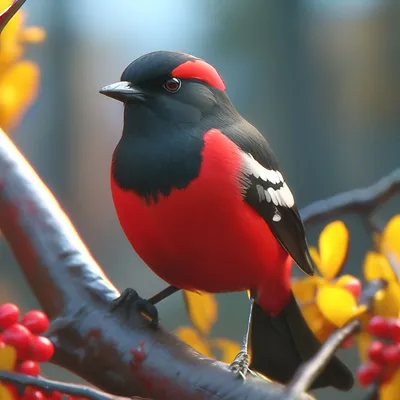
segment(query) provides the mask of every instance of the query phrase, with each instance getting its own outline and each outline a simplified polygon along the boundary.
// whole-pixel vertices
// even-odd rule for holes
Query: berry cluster
[[[369,322],[367,328],[367,332],[377,338],[370,345],[368,351],[368,361],[360,367],[357,373],[358,379],[361,385],[366,386],[376,381],[383,383],[388,382],[396,371],[400,366],[400,319],[394,318],[386,319],[380,316],[374,316]]]
[[[36,310],[29,311],[20,318],[20,310],[15,304],[8,303],[0,305],[0,351],[8,346],[15,348],[16,361],[13,369],[17,372],[27,375],[38,376],[40,372],[40,363],[49,361],[53,355],[54,351],[54,347],[50,340],[45,337],[41,336],[49,327],[49,321],[47,317],[43,312]],[[40,400],[45,399],[44,394],[33,388],[28,387],[22,395],[21,400]],[[13,386],[8,384],[7,387],[14,398],[18,398],[16,390]]]

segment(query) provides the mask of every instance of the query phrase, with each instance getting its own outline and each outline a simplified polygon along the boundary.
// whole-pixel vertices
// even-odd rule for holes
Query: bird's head
[[[165,120],[171,120],[177,123],[196,123],[209,114],[214,113],[221,103],[230,103],[225,93],[225,84],[216,69],[205,61],[185,53],[165,51],[156,51],[142,56],[132,62],[122,74],[121,81],[104,87],[100,91],[100,93],[123,102],[127,110],[136,110],[144,107]]]

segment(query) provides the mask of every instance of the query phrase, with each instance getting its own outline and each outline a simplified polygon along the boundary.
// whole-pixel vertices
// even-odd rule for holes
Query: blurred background
[[[217,67],[226,82],[228,93],[240,112],[267,136],[274,149],[301,208],[311,202],[351,188],[369,185],[399,166],[400,136],[400,2],[396,0],[296,0],[289,2],[267,0],[155,0],[151,1],[127,0],[100,1],[96,0],[28,0],[24,8],[28,23],[45,27],[47,34],[46,42],[28,49],[27,58],[35,61],[41,68],[40,96],[11,134],[14,140],[55,194],[92,252],[116,286],[121,290],[128,285],[139,288],[142,296],[150,296],[166,286],[135,255],[120,228],[112,204],[109,186],[109,171],[111,154],[120,136],[122,119],[122,105],[97,93],[100,87],[118,80],[123,69],[135,58],[150,51],[164,49],[188,52],[205,59]],[[9,301],[18,303],[23,310],[37,307],[37,303],[3,240],[0,245],[0,302]],[[241,340],[249,307],[246,294],[218,295],[220,317],[211,334]],[[351,230],[351,249],[346,271],[359,274],[365,252],[371,242],[356,217],[345,218]],[[181,295],[177,293],[159,306],[163,323],[171,330],[188,323]],[[80,381],[68,373],[52,367],[46,370],[54,378]],[[354,368],[359,364],[356,350],[350,350],[342,357]],[[322,225],[309,228],[309,241],[315,244]],[[393,202],[384,209],[382,221],[400,208]],[[328,400],[339,394],[335,391],[323,390],[318,393],[319,398]],[[357,398],[361,393],[358,387],[351,393],[339,396],[344,399]]]

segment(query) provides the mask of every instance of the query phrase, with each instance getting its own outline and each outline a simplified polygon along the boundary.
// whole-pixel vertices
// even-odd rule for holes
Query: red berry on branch
[[[23,326],[19,324],[14,324],[4,330],[3,334],[4,342],[9,345],[13,346],[16,350],[18,359],[24,359],[29,356],[29,352],[31,347],[32,340],[34,338],[32,334],[28,329]]]
[[[374,316],[369,322],[367,328],[368,333],[375,336],[382,337],[387,337],[389,336],[389,332],[388,328],[389,326],[388,321],[384,318],[380,316]]]
[[[383,356],[384,360],[387,364],[392,366],[397,365],[395,366],[400,365],[400,344],[395,344],[387,346],[386,346],[383,351]]]
[[[21,398],[21,400],[46,400],[46,398],[44,394],[39,390],[28,386]]]
[[[368,362],[368,363],[361,365],[357,372],[357,377],[359,381],[362,386],[367,386],[373,382],[375,380],[382,374],[383,368],[382,366],[373,362]]]
[[[18,322],[19,314],[20,313],[19,308],[14,304],[10,303],[7,303],[0,305],[0,329],[5,329],[12,325],[17,323]]]
[[[385,346],[382,342],[378,341],[373,341],[370,345],[368,349],[368,356],[370,360],[376,363],[380,364],[384,364],[385,360],[384,359],[383,352],[385,348]]]
[[[396,318],[392,318],[388,320],[388,331],[391,339],[396,342],[400,341],[400,319]]]
[[[38,376],[40,373],[40,367],[38,363],[34,361],[30,360],[26,360],[28,361],[24,361],[18,365],[17,370],[17,372],[32,376]]]
[[[38,362],[48,362],[54,354],[54,346],[48,338],[40,336],[35,336],[37,337],[33,337],[30,350],[30,355],[32,359]]]
[[[21,320],[21,324],[30,330],[33,334],[42,334],[48,329],[49,325],[49,321],[46,315],[41,311],[37,310],[33,310],[26,313]]]

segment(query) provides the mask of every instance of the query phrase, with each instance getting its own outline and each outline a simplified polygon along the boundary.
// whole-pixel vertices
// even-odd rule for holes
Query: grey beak
[[[124,102],[132,100],[139,100],[143,101],[145,98],[144,92],[135,87],[130,83],[125,81],[121,81],[101,88],[99,92],[104,95],[117,100]]]

